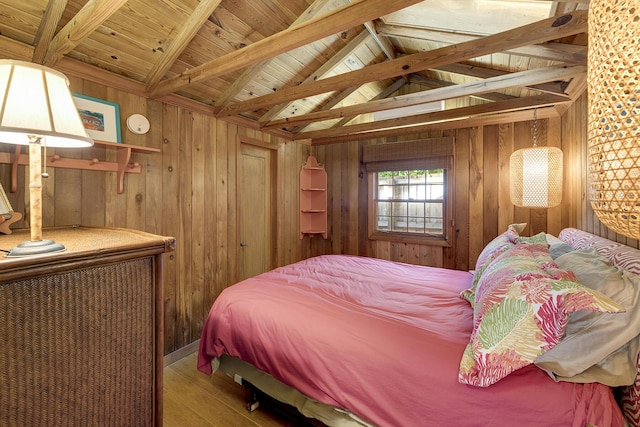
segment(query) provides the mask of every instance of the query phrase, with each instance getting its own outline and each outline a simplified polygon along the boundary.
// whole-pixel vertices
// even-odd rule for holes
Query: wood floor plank
[[[164,368],[163,427],[185,427],[189,426],[208,427],[250,426],[257,427],[287,427],[302,426],[306,424],[262,407],[250,413],[245,408],[247,393],[245,389],[223,373],[217,372],[210,376],[205,375],[197,370],[197,354],[193,353],[179,360]]]

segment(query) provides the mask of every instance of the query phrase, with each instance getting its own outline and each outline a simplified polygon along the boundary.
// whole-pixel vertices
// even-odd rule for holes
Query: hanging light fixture
[[[602,223],[613,231],[631,238],[640,239],[640,40],[640,2],[636,0],[591,0],[589,12],[588,89],[589,104],[588,123],[588,156],[591,206]]]
[[[562,197],[563,155],[561,150],[555,147],[537,147],[537,110],[534,110],[534,115],[532,127],[533,143],[532,147],[518,150],[510,156],[510,197],[513,204],[520,207],[539,208],[550,208],[560,204]]]

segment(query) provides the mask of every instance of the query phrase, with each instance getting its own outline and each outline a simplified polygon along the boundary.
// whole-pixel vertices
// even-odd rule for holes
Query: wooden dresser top
[[[132,229],[73,226],[71,227],[47,228],[43,230],[43,239],[50,239],[65,246],[66,250],[62,252],[22,257],[5,257],[6,252],[21,243],[30,240],[30,233],[28,229],[15,230],[11,235],[0,235],[0,281],[15,275],[11,272],[15,270],[34,269],[44,269],[51,268],[72,262],[97,263],[111,259],[115,256],[124,257],[144,256],[158,254],[175,250],[176,241],[174,237],[161,236]]]

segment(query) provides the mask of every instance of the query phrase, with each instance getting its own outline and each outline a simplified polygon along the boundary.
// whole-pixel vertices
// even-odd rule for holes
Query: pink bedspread
[[[470,285],[472,277],[468,272],[416,266],[374,259],[337,255],[328,255],[308,259],[246,280],[226,289],[215,302],[205,324],[200,345],[198,367],[204,373],[211,374],[211,360],[224,353],[243,359],[316,400],[348,410],[379,426],[568,426],[583,427],[588,423],[602,427],[623,425],[622,416],[608,387],[598,384],[556,383],[535,366],[527,366],[486,389],[460,384],[457,379],[459,363],[472,328],[472,309],[458,294]]]

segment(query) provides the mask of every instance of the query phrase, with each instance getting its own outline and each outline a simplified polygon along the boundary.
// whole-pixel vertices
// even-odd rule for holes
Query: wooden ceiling
[[[0,57],[41,63],[63,72],[157,100],[204,112],[293,140],[306,140],[320,144],[415,133],[431,129],[447,129],[484,124],[531,120],[535,109],[538,119],[560,115],[586,89],[587,25],[588,0],[557,2],[539,0],[87,0],[0,0]]]

